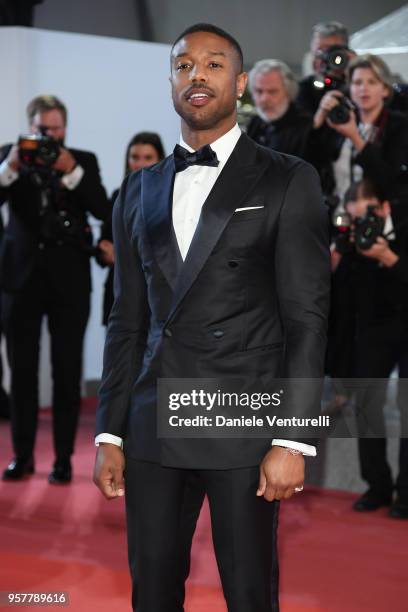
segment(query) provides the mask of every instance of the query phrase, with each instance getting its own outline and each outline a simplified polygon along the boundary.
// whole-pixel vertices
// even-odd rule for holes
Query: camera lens
[[[340,103],[330,110],[327,115],[332,123],[337,124],[343,124],[348,122],[350,118],[350,113],[349,109],[345,104],[340,101]]]

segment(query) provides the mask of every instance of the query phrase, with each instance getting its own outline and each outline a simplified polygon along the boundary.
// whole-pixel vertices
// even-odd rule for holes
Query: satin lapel
[[[199,222],[179,277],[168,319],[172,317],[175,311],[197,277],[215,246],[235,210],[250,192],[265,170],[269,163],[267,156],[257,157],[257,150],[253,142],[246,135],[242,135],[215,184],[203,206]]]
[[[171,212],[174,177],[175,173],[172,155],[161,164],[152,168],[144,170],[142,176],[142,195],[141,193],[143,216],[147,232],[157,263],[173,291],[176,285],[179,266],[177,251],[175,247],[172,232],[172,216]]]

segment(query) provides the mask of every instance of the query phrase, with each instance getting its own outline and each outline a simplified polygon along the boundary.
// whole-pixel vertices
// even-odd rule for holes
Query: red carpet
[[[75,612],[122,612],[130,610],[130,585],[128,576],[122,499],[107,503],[91,482],[94,451],[92,444],[93,421],[92,410],[86,409],[83,415],[74,463],[74,481],[70,487],[51,487],[46,478],[53,459],[49,412],[43,413],[37,442],[36,475],[21,483],[0,483],[0,591],[41,592],[68,591],[70,602],[69,609]],[[282,504],[280,536],[281,570],[281,612],[405,612],[408,608],[408,523],[387,519],[385,510],[371,515],[360,515],[349,510],[354,495],[334,491],[310,490]],[[204,506],[194,541],[191,576],[188,582],[186,612],[225,612],[212,546],[208,509]],[[7,423],[0,424],[0,468],[4,467],[12,456]],[[47,606],[49,612],[65,609],[60,606]],[[32,606],[19,606],[20,610],[33,610]]]

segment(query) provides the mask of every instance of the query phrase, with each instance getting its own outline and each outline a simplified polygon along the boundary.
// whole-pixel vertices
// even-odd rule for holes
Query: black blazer
[[[40,239],[39,211],[41,204],[41,190],[24,174],[8,187],[0,187],[0,205],[8,201],[10,216],[0,247],[0,284],[4,290],[13,292],[21,288],[28,277],[35,263]],[[93,153],[72,149],[68,149],[84,171],[84,175],[78,186],[73,190],[64,190],[64,205],[79,221],[81,225],[86,225],[88,211],[98,219],[105,219],[109,213],[109,204],[104,187],[102,186],[97,159]],[[58,254],[59,265],[67,266],[74,274],[74,269],[79,268],[78,275],[79,286],[83,285],[90,289],[89,257],[85,252],[76,251],[71,247],[60,247]],[[0,163],[8,156],[11,145],[7,145],[0,150]]]
[[[190,440],[158,439],[156,435],[156,378],[211,378],[244,376],[253,379],[270,381],[280,374],[286,377],[320,377],[323,373],[330,278],[330,265],[327,214],[322,203],[318,177],[313,167],[296,158],[279,154],[256,145],[246,135],[242,135],[203,207],[196,233],[179,276],[177,253],[174,248],[171,215],[173,183],[175,175],[173,156],[152,167],[131,175],[124,182],[114,209],[113,229],[116,258],[115,271],[115,299],[108,326],[96,429],[97,434],[105,432],[125,438],[125,452],[132,457],[176,467],[226,469],[258,464],[270,445],[270,439]],[[317,411],[316,405],[309,405],[301,393],[292,395],[293,406],[306,415]],[[263,206],[259,209],[235,212],[238,207]]]
[[[254,116],[251,120],[246,131],[247,135],[259,144],[280,152],[300,157],[308,161],[308,145],[313,125],[312,117],[298,110],[292,102],[285,114],[280,118],[274,121],[266,122],[258,116]]]

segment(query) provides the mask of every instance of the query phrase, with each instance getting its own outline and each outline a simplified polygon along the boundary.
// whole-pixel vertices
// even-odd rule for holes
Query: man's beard
[[[190,112],[186,112],[186,108],[179,103],[177,99],[173,95],[173,102],[175,110],[177,113],[187,125],[191,129],[197,131],[207,130],[215,128],[224,119],[231,116],[235,112],[236,106],[227,107],[227,106],[206,111],[205,106],[201,115],[200,111],[194,110]]]
[[[276,121],[285,115],[290,105],[290,101],[288,100],[274,111],[271,115],[271,113],[267,114],[258,107],[256,109],[257,113],[261,119],[267,123],[272,121]]]

